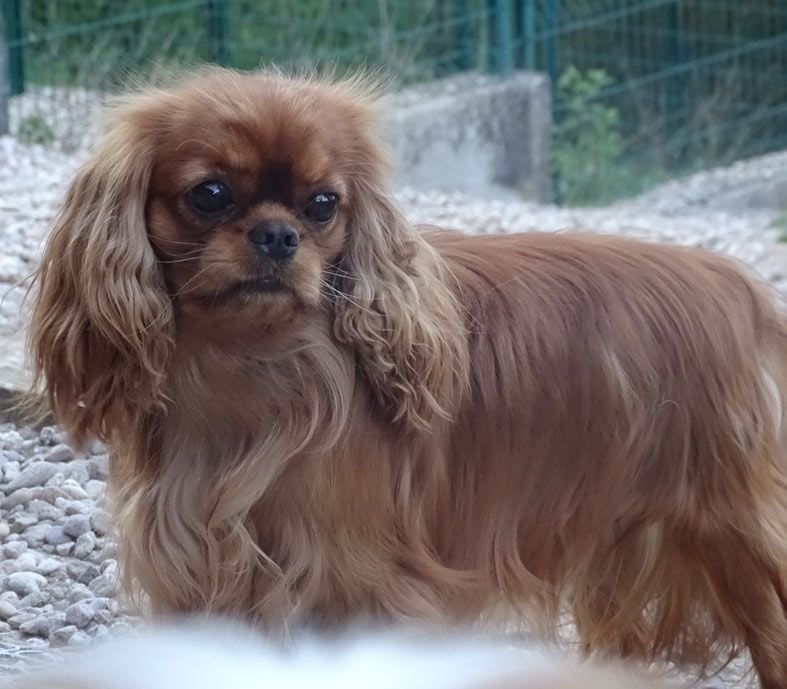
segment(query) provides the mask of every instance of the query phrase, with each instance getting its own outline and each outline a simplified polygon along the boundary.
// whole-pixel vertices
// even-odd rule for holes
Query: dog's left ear
[[[467,369],[467,346],[462,314],[447,270],[437,252],[410,226],[397,208],[369,175],[355,184],[353,205],[354,214],[348,227],[344,254],[337,268],[340,296],[336,301],[335,332],[338,339],[354,347],[360,369],[372,388],[383,409],[393,421],[402,422],[411,429],[428,430],[435,418],[451,418],[458,403]]]

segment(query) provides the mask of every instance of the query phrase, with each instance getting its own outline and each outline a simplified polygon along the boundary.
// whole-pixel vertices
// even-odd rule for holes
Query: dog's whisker
[[[177,259],[159,259],[158,262],[163,265],[170,265],[174,264],[192,262],[200,259],[200,254],[196,254],[192,256],[181,257]]]
[[[176,291],[175,296],[180,297],[193,292],[201,288],[208,280],[204,280],[190,289],[186,289],[198,279],[210,273],[211,267],[209,266],[204,267],[188,280]]]
[[[365,313],[370,314],[376,313],[374,309],[365,307],[362,306],[351,298],[347,293],[340,290],[330,283],[324,280],[320,280],[320,284],[332,294],[338,298],[347,301],[355,308]]]

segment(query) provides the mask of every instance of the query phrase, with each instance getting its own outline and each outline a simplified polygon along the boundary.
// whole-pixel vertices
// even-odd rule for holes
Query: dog
[[[110,480],[125,580],[155,614],[206,612],[243,616],[271,629],[330,628],[356,621],[419,621],[426,625],[519,624],[547,638],[567,612],[587,653],[707,664],[747,646],[765,689],[787,687],[787,490],[784,401],[787,384],[787,320],[771,290],[728,259],[698,250],[582,233],[481,236],[410,226],[388,191],[388,166],[375,121],[380,102],[364,78],[335,79],[210,68],[168,87],[142,89],[113,106],[103,139],[71,184],[36,276],[29,343],[38,391],[77,445],[94,436],[111,446]]]
[[[318,686],[333,689],[582,689],[677,689],[677,685],[638,675],[625,665],[580,665],[538,647],[505,645],[458,634],[440,638],[378,631],[343,635],[339,638],[306,637],[297,639],[286,649],[255,635],[251,630],[229,624],[207,625],[203,622],[163,626],[142,630],[137,637],[128,637],[62,660],[54,665],[33,671],[1,686],[7,689],[226,689],[263,689],[313,689]]]

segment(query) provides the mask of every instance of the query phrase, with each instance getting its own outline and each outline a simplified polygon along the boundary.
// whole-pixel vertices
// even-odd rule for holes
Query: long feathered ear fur
[[[92,435],[107,440],[113,430],[160,401],[160,386],[171,346],[172,311],[160,270],[145,229],[145,205],[154,149],[134,125],[133,113],[120,110],[113,125],[91,158],[76,175],[50,237],[34,282],[36,292],[28,343],[36,388],[45,390],[44,402],[79,444]]]
[[[385,159],[376,149],[366,164],[373,163],[356,183],[353,205],[354,216],[348,229],[344,254],[338,266],[343,297],[339,299],[336,308],[335,331],[339,340],[352,345],[357,353],[360,368],[389,417],[413,430],[427,430],[437,418],[450,419],[460,399],[467,376],[467,339],[462,311],[457,299],[450,273],[438,254],[409,224],[384,191],[381,180],[375,174],[384,170]]]

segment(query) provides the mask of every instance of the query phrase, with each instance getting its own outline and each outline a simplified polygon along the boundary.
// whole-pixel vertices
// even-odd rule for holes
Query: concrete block
[[[512,77],[502,78],[472,74],[465,74],[413,87],[390,97],[390,106],[384,109],[383,133],[391,145],[397,185],[417,188],[477,194],[515,195],[532,201],[549,202],[553,196],[549,166],[549,143],[551,120],[551,104],[549,80],[546,75],[534,72],[517,72]]]

